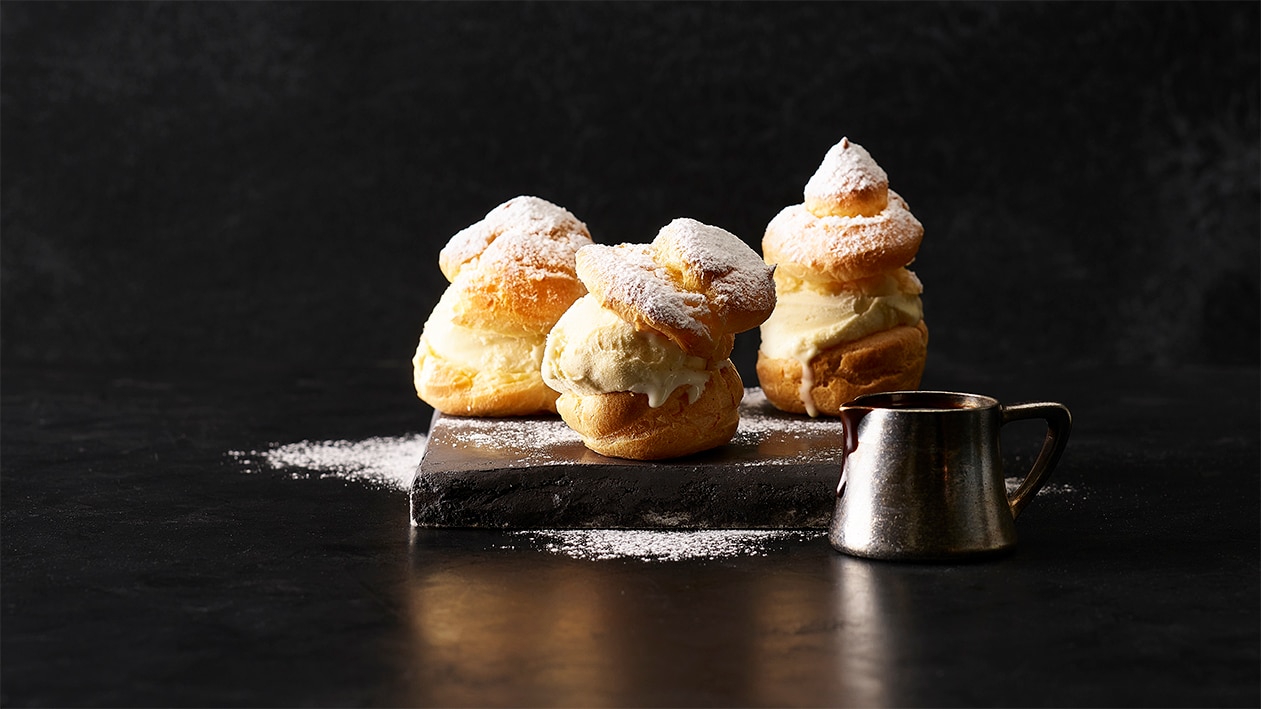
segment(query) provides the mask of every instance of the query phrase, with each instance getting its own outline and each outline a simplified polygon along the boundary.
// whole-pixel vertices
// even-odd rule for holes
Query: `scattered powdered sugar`
[[[229,451],[228,455],[242,463],[249,472],[257,472],[263,468],[288,471],[293,479],[318,478],[338,478],[406,491],[410,488],[414,473],[426,449],[427,437],[424,433],[398,437],[375,437],[357,441],[340,440],[318,441],[304,441],[273,446],[266,451]]]
[[[1035,496],[1070,497],[1080,498],[1085,496],[1076,486],[1067,483],[1045,483]],[[1018,488],[1023,480],[1021,477],[1006,477],[1004,481],[1007,493],[1009,495],[1013,494]]]
[[[822,417],[816,418],[799,417],[787,418],[783,414],[763,413],[757,410],[758,402],[754,401],[746,408],[742,408],[738,431],[756,437],[760,434],[790,430],[803,434],[841,434],[841,425],[839,419]]]
[[[732,445],[756,447],[773,436],[790,438],[804,442],[809,441],[816,450],[839,451],[843,441],[840,419],[825,417],[813,418],[782,413],[771,405],[760,388],[745,388],[740,408],[740,417],[737,431],[732,441]],[[788,464],[798,462],[797,455],[778,458],[759,457],[754,463],[759,465],[776,464]]]
[[[581,464],[581,456],[574,453],[585,450],[581,437],[559,418],[513,418],[491,419],[471,417],[443,417],[443,431],[450,436],[442,439],[443,443],[454,448],[475,448],[494,453],[494,465],[501,467],[526,467],[542,464]]]
[[[455,442],[518,448],[544,447],[572,443],[581,443],[581,436],[560,419],[513,419],[509,418],[493,419],[444,417],[444,425],[453,432]]]
[[[545,530],[512,532],[513,536],[524,537],[544,550],[582,560],[636,559],[643,561],[676,561],[698,559],[716,559],[743,556],[767,556],[769,545],[779,542],[805,541],[824,535],[822,530],[699,530],[677,531],[651,530],[584,530]]]

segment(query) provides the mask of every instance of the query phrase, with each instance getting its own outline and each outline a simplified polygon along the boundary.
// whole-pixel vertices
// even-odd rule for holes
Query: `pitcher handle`
[[[1009,499],[1013,517],[1017,517],[1023,509],[1043,485],[1047,476],[1061,457],[1071,430],[1072,420],[1069,410],[1062,404],[1051,402],[1033,402],[1001,406],[1002,425],[1012,421],[1042,418],[1048,422],[1048,430],[1042,448],[1030,471]]]

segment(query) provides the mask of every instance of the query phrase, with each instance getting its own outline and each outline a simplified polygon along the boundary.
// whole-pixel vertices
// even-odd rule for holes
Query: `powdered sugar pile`
[[[357,441],[340,440],[318,441],[303,441],[274,446],[264,451],[229,451],[228,455],[242,463],[248,472],[257,472],[263,468],[288,471],[293,479],[316,478],[338,478],[405,491],[409,489],[416,469],[426,449],[427,438],[423,433],[397,437],[375,437]]]
[[[513,532],[514,536],[524,537],[547,551],[583,560],[636,559],[642,561],[676,561],[698,559],[716,559],[743,556],[766,556],[769,545],[779,542],[804,541],[822,536],[823,531],[781,530],[700,530],[678,531],[644,530],[543,530]]]

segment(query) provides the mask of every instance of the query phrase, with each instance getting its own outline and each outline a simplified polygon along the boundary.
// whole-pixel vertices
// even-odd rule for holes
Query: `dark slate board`
[[[434,415],[427,448],[412,484],[411,521],[418,526],[535,529],[586,528],[825,529],[831,517],[840,469],[842,436],[840,421],[785,414],[771,407],[759,389],[746,389],[739,428],[732,442],[717,449],[678,459],[648,462],[609,458],[590,451],[559,417],[477,418]]]

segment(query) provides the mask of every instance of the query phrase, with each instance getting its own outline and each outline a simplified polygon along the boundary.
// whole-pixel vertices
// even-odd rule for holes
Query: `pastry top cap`
[[[749,246],[728,231],[683,217],[663,227],[651,244],[593,245],[582,248],[577,255],[577,274],[589,291],[605,306],[641,330],[654,330],[675,342],[688,353],[709,357],[728,352],[733,334],[756,327],[769,316],[775,305],[773,270]]]
[[[904,199],[890,189],[887,175],[862,146],[843,138],[828,151],[819,168],[805,186],[805,203],[787,207],[774,217],[768,225],[762,241],[763,256],[768,263],[777,264],[781,276],[795,278],[827,288],[839,283],[871,277],[912,263],[924,235],[923,225],[912,215]]]
[[[545,333],[574,301],[587,292],[577,277],[575,255],[579,249],[592,243],[587,227],[567,210],[538,197],[518,196],[494,208],[481,220],[456,233],[439,254],[439,268],[460,295],[453,311],[455,321],[464,326],[501,330],[522,328]]]
[[[439,267],[450,282],[454,282],[460,271],[472,262],[488,260],[519,263],[524,266],[572,272],[573,257],[578,248],[592,242],[586,226],[567,210],[543,199],[531,196],[518,196],[495,207],[481,220],[463,229],[453,236],[439,254]]]
[[[879,213],[887,206],[889,182],[886,172],[879,166],[865,148],[843,137],[838,143],[828,150],[819,167],[804,188],[804,203],[807,209],[816,216],[873,216]]]

